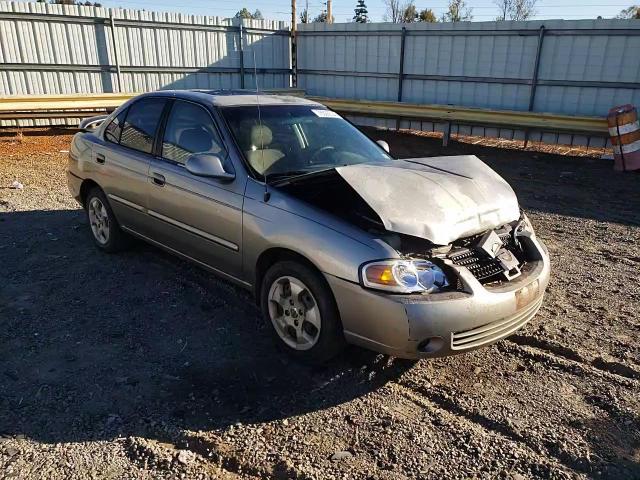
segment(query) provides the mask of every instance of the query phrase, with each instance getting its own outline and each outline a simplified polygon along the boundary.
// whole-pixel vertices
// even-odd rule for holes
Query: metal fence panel
[[[218,17],[67,5],[0,1],[0,95],[21,95],[126,92],[141,92],[160,89],[183,88],[201,88],[206,89],[254,87],[253,55],[255,50],[259,88],[284,88],[290,86],[291,68],[289,25],[285,22],[227,19]]]
[[[301,24],[298,30],[298,86],[312,95],[329,97],[395,101],[400,95],[403,102],[429,104],[450,104],[470,107],[547,112],[563,114],[604,116],[613,105],[640,102],[640,22],[633,20],[549,20],[520,22],[482,22],[390,24]],[[404,34],[404,59],[401,53]]]

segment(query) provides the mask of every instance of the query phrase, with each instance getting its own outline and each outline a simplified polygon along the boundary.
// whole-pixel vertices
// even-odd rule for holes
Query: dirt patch
[[[276,352],[248,293],[142,243],[120,255],[104,255],[93,247],[84,215],[67,192],[64,171],[69,137],[32,137],[26,146],[0,143],[0,464],[0,470],[7,478],[434,478],[640,478],[640,353],[639,338],[640,176],[613,173],[610,162],[452,142],[445,150],[436,138],[369,130],[370,136],[386,139],[397,156],[477,154],[510,182],[552,254],[553,277],[541,312],[518,334],[485,350],[447,359],[407,363],[352,348],[333,363],[321,369],[304,368]],[[5,189],[15,179],[25,184],[24,190]]]

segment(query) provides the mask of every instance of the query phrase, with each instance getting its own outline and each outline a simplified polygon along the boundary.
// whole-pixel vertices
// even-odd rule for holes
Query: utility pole
[[[333,22],[332,9],[332,0],[327,0],[327,19],[326,23],[332,24],[331,23]]]
[[[296,0],[291,0],[291,32],[292,36],[295,36],[296,28]]]

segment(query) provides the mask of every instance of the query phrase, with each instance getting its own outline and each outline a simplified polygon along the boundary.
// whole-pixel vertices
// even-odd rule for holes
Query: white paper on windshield
[[[323,118],[341,118],[337,113],[330,110],[318,109],[312,109],[311,111],[317,116]]]

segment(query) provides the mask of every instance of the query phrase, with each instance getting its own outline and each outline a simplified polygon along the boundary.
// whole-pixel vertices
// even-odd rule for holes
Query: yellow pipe
[[[380,117],[440,121],[462,124],[468,123],[482,125],[524,129],[528,128],[555,131],[562,131],[608,135],[606,118],[560,115],[545,113],[482,109],[444,105],[426,105],[392,102],[338,99],[318,97],[309,97],[337,111],[345,114]]]

